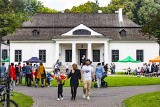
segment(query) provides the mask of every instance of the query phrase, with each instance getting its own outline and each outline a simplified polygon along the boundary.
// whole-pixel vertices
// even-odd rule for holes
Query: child
[[[47,79],[48,87],[52,86],[50,84],[51,78],[51,74],[49,73],[47,73]]]
[[[58,96],[57,100],[59,101],[61,99],[62,101],[63,99],[63,94],[62,96],[63,90],[63,86],[65,82],[65,79],[63,83],[62,84],[62,80],[59,78],[57,79],[58,87]],[[62,98],[60,98],[60,97],[61,97]]]

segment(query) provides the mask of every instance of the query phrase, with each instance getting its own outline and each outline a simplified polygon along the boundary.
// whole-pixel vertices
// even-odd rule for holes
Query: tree
[[[25,14],[23,1],[19,0],[11,0],[13,1],[7,0],[0,0],[0,35],[3,36],[7,35],[8,33],[12,33],[15,29],[15,27],[19,26],[19,24],[23,22],[25,19],[24,14]]]
[[[135,6],[135,9],[133,9],[133,15],[134,17],[133,22],[134,20],[137,24],[142,25],[143,25],[149,20],[149,16],[153,13],[157,13],[158,9],[159,7],[160,9],[160,4],[155,3],[154,0],[142,0],[144,1],[140,0],[136,0],[138,1],[135,3],[136,8]]]
[[[47,13],[49,12],[50,13],[57,12],[56,10],[52,10],[43,6],[42,3],[36,0],[28,0],[31,2],[26,2],[26,0],[0,0],[0,36],[4,36],[10,33],[13,33],[17,27],[21,26],[22,23],[27,20],[33,15],[38,12],[42,13],[47,12]]]
[[[87,2],[84,4],[80,5],[76,7],[77,6],[73,6],[71,10],[69,11],[73,13],[93,13],[98,12],[99,8],[98,4],[97,4],[93,2],[87,1],[89,2]],[[69,12],[68,10],[65,11]]]
[[[58,11],[53,9],[51,9],[47,7],[42,6],[38,8],[37,13],[58,13]]]
[[[145,34],[149,35],[150,37],[153,36],[158,39],[157,40],[158,44],[160,44],[160,10],[155,14],[151,15],[149,19],[146,23],[142,28],[142,32]]]

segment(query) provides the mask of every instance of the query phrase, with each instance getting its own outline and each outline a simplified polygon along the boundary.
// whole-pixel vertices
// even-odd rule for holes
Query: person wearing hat
[[[83,65],[82,70],[83,84],[83,94],[84,92],[83,98],[87,98],[88,101],[90,98],[90,90],[91,86],[92,78],[94,79],[94,74],[93,67],[91,65],[91,61],[88,59],[87,59],[84,66]]]

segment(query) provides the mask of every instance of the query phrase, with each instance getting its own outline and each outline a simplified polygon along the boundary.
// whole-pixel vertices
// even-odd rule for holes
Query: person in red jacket
[[[10,70],[9,75],[10,73],[11,83],[11,90],[13,91],[15,87],[15,83],[17,78],[16,75],[16,70],[14,66],[14,63],[11,63]]]

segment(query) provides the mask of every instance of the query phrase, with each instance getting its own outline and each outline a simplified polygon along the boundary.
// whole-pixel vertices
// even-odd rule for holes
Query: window
[[[143,62],[143,58],[144,54],[143,55],[143,50],[136,50],[136,60],[139,61]]]
[[[46,62],[46,50],[39,50],[39,58],[42,62]]]
[[[7,58],[8,54],[8,53],[7,49],[3,49],[2,52],[2,59],[5,60]]]
[[[93,62],[100,62],[100,50],[93,50]]]
[[[32,35],[34,36],[38,36],[39,35],[39,31],[35,29],[35,30],[32,31]]]
[[[112,50],[112,62],[117,62],[119,59],[119,50]]]
[[[126,31],[123,29],[118,33],[122,36],[126,36]]]
[[[15,62],[22,62],[22,50],[15,50]]]
[[[75,30],[73,33],[73,35],[91,35],[91,32],[87,30],[83,29],[77,29],[79,30]]]
[[[65,62],[72,62],[72,50],[65,50]]]

